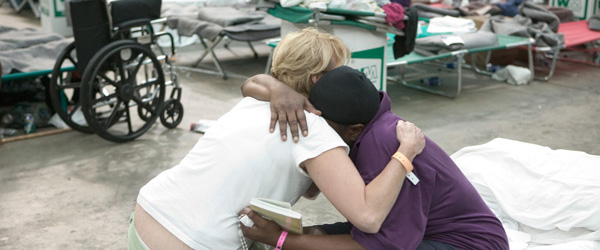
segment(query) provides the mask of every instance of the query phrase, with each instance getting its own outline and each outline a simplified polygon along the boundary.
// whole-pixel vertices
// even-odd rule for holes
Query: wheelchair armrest
[[[147,18],[144,18],[140,19],[135,19],[127,21],[122,22],[115,26],[119,29],[117,30],[127,30],[133,27],[135,27],[148,25],[152,24],[150,22],[151,20]]]

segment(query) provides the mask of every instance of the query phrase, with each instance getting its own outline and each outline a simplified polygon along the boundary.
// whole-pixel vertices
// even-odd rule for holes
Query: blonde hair
[[[272,75],[305,96],[308,96],[312,88],[313,84],[311,76],[319,76],[330,70],[339,66],[347,64],[350,58],[350,52],[346,45],[338,38],[330,34],[318,31],[314,28],[306,28],[299,31],[290,33],[284,37],[274,50],[272,61],[271,71]]]

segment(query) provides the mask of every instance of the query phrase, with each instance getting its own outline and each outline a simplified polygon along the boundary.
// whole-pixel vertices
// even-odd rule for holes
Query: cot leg
[[[197,67],[198,63],[199,64],[210,52],[213,57],[214,62],[218,72],[223,76],[223,79],[227,79],[227,75],[223,69],[221,64],[213,50],[216,46],[223,38],[223,36],[218,36],[216,40],[209,46],[207,46],[205,42],[201,38],[200,40],[205,48],[204,52],[203,53],[197,61],[193,64],[192,63],[192,67]]]
[[[27,0],[32,11],[36,17],[36,18],[40,18],[40,14],[38,9],[38,5],[32,0]]]
[[[272,48],[270,53],[269,54],[266,65],[265,70],[265,74],[270,74],[270,71],[272,59],[274,49]]]
[[[535,73],[533,61],[532,45],[530,44],[527,45],[528,59],[528,63],[529,69],[531,73],[531,76],[529,82],[531,83],[535,78]]]
[[[248,44],[254,55],[254,58],[258,58],[258,54],[254,48],[250,41],[247,41]]]
[[[552,49],[553,54],[552,57],[552,61],[551,63],[549,72],[547,76],[543,77],[536,77],[535,79],[539,80],[548,81],[553,75],[555,69],[556,63],[557,60],[559,56],[560,48],[558,47],[556,47]]]
[[[463,53],[459,53],[458,55],[457,53],[457,67],[458,75],[456,91],[454,95],[449,97],[455,98],[460,94],[462,87],[462,63],[464,58],[464,54]]]
[[[488,75],[492,75],[492,73],[486,70],[480,69],[477,65],[477,54],[470,54],[471,58],[471,64],[470,66],[476,73],[481,74]],[[486,57],[485,64],[486,66],[489,62],[491,57],[491,51],[488,51],[486,53]]]
[[[25,6],[25,4],[29,4],[30,7],[36,18],[39,18],[40,16],[39,11],[37,5],[32,1],[34,0],[24,0],[19,4],[17,4],[15,0],[10,0],[11,4],[16,7],[15,8],[16,13],[19,13]]]
[[[408,87],[416,89],[435,94],[441,95],[447,97],[454,98],[458,97],[461,91],[462,85],[462,74],[463,60],[465,53],[458,53],[454,55],[457,60],[457,68],[456,66],[457,74],[457,82],[453,92],[452,91],[448,92],[424,86],[409,83],[405,81],[403,76],[401,80],[402,84]]]
[[[220,62],[216,56],[214,52],[214,51],[211,50],[211,53],[213,57],[215,66],[216,67],[218,72],[221,73],[223,79],[227,79],[228,78],[227,74],[224,70]]]

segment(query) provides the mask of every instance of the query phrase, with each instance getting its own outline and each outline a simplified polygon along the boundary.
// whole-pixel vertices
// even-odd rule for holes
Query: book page
[[[271,220],[278,224],[282,229],[292,233],[298,234],[302,234],[302,227],[301,214],[291,209],[290,203],[260,198],[253,198],[250,205],[251,209],[255,212],[266,218]]]

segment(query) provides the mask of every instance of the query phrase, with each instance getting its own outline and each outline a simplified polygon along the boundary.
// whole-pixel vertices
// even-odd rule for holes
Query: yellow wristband
[[[403,154],[401,152],[397,152],[391,157],[397,160],[401,163],[408,173],[412,172],[413,168],[413,166],[409,159]]]

